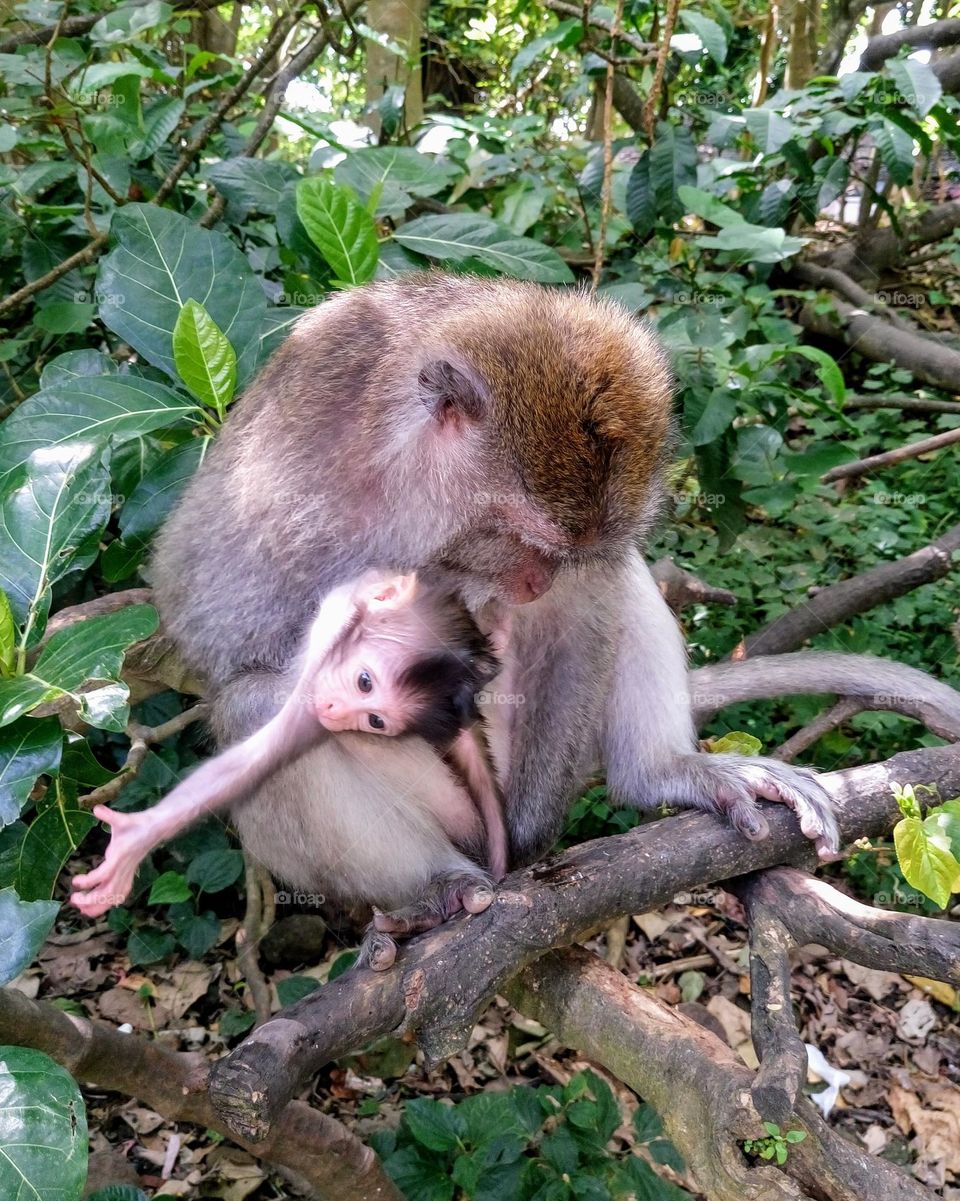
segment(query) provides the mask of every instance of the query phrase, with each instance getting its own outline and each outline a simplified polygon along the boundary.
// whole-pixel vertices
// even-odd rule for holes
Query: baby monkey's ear
[[[416,573],[410,573],[405,575],[383,576],[362,586],[360,598],[371,611],[385,611],[405,608],[413,602],[417,595],[418,585]]]

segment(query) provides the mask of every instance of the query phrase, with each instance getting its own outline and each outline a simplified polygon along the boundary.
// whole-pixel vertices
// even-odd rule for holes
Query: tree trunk
[[[366,100],[368,107],[376,104],[391,86],[399,85],[405,89],[404,124],[407,129],[417,126],[423,119],[423,103],[420,62],[420,49],[426,0],[369,0],[366,10],[368,25],[405,50],[406,59],[373,41],[367,41]],[[366,122],[378,135],[381,128],[380,114],[374,110],[367,113]]]

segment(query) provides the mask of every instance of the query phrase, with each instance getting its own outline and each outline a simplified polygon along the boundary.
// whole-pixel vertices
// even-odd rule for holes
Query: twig
[[[858,460],[838,465],[820,477],[820,483],[829,483],[845,479],[856,478],[874,471],[939,450],[960,441],[960,426],[923,440]]]
[[[712,603],[726,605],[736,605],[737,596],[729,590],[714,586],[675,564],[669,557],[664,556],[651,565],[651,573],[660,591],[672,611],[678,612],[689,605],[699,603]]]
[[[139,774],[151,746],[160,743],[180,732],[189,725],[206,717],[209,708],[203,704],[197,704],[156,727],[146,727],[131,721],[125,731],[130,738],[131,744],[123,768],[113,779],[79,798],[80,806],[91,811],[96,804],[105,804],[115,799],[126,786]]]
[[[589,5],[579,5],[563,0],[545,0],[545,6],[552,11],[565,16],[578,18],[584,25],[585,32],[590,27],[602,30],[609,35],[613,33],[612,23],[590,12]],[[657,50],[657,46],[621,29],[616,36],[634,48],[645,61],[651,61]]]
[[[265,919],[265,897],[273,892],[272,882],[264,868],[244,851],[246,904],[243,922],[236,935],[238,960],[253,1002],[258,1025],[270,1018],[271,1002],[269,987],[259,964],[259,945],[268,928]]]
[[[844,697],[827,710],[823,711],[812,721],[803,727],[772,752],[771,757],[784,762],[791,762],[825,734],[837,728],[852,717],[869,708],[863,700]]]
[[[603,160],[604,164],[599,225],[592,275],[591,292],[596,293],[601,280],[606,246],[606,238],[610,207],[613,167],[612,138],[613,94],[615,67],[612,61],[607,61],[603,113]],[[624,0],[617,0],[611,27],[611,49],[615,52],[617,36],[622,22]]]
[[[660,100],[667,60],[670,52],[670,43],[675,28],[679,6],[679,0],[668,0],[664,26],[660,37],[654,76],[644,108],[644,127],[648,141],[651,145],[654,140],[656,110]]]
[[[904,396],[876,397],[878,396],[848,396],[844,403],[844,411],[853,410],[897,409],[925,413],[948,413],[960,415],[960,402]]]

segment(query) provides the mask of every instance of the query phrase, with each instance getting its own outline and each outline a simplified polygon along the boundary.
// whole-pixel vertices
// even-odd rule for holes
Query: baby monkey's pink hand
[[[70,897],[70,902],[89,918],[101,916],[114,906],[121,904],[130,893],[139,863],[154,844],[149,834],[150,824],[143,813],[117,813],[102,804],[94,808],[93,814],[111,827],[111,838],[102,863],[87,874],[75,876],[72,881],[74,890]]]

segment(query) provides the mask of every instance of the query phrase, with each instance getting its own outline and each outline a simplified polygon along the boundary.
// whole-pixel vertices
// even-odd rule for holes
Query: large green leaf
[[[350,190],[320,176],[313,176],[299,181],[296,190],[296,207],[299,218],[311,239],[332,269],[339,284],[355,286],[371,280],[376,270],[378,254],[378,242],[376,228],[372,217],[357,201]]]
[[[911,180],[913,172],[914,150],[914,139],[897,124],[886,118],[882,119],[871,127],[880,156],[895,183],[905,185]]]
[[[682,9],[679,14],[680,21],[698,37],[705,52],[716,61],[717,65],[722,65],[726,58],[728,48],[726,35],[720,25],[714,20],[691,9]]]
[[[401,227],[394,236],[397,242],[408,249],[439,261],[459,263],[475,260],[504,274],[521,279],[545,283],[564,283],[573,281],[572,272],[555,251],[535,240],[517,236],[497,222],[478,214],[452,213],[443,215],[429,215],[418,218]]]
[[[650,183],[656,202],[659,221],[669,223],[679,219],[684,214],[684,207],[679,198],[679,189],[684,186],[696,186],[697,149],[691,134],[685,127],[659,122],[657,129],[657,138],[649,152],[650,168]]]
[[[774,154],[798,133],[797,126],[779,114],[769,109],[747,109],[744,114],[747,128],[757,144],[761,154],[768,155]]]
[[[148,637],[156,630],[158,622],[156,611],[150,605],[137,605],[84,621],[55,633],[43,649],[31,671],[22,676],[0,680],[0,726],[8,725],[40,704],[71,694],[87,681],[108,681],[115,690],[105,712],[102,698],[92,693],[89,700],[80,696],[82,714],[88,722],[102,728],[117,729],[125,703],[126,687],[117,683],[126,649],[131,645]]]
[[[173,332],[182,307],[190,298],[200,302],[229,340],[237,354],[239,379],[244,382],[256,366],[257,342],[266,309],[265,294],[242,252],[225,235],[203,229],[173,211],[149,205],[131,204],[117,211],[110,230],[118,245],[101,262],[96,283],[102,321],[150,362],[177,379],[172,342]]]
[[[49,609],[52,585],[72,570],[89,566],[97,555],[99,538],[111,512],[111,489],[109,473],[102,461],[103,447],[84,443],[35,451],[26,465],[9,478],[15,486],[0,500],[0,584],[8,595],[14,615],[21,625],[28,624],[25,645],[29,646],[42,632]]]
[[[0,1046],[0,1196],[11,1201],[77,1201],[82,1195],[87,1174],[87,1123],[83,1099],[76,1083],[67,1071],[43,1053],[28,1048]]]
[[[51,898],[64,865],[76,852],[97,821],[90,812],[79,807],[75,801],[54,796],[41,807],[37,817],[30,823],[20,847],[16,884],[18,895],[29,901],[39,901]]]
[[[894,829],[894,841],[900,867],[907,882],[942,908],[946,908],[952,894],[960,888],[960,865],[952,853],[941,845],[935,830],[931,832],[919,818],[912,817],[901,820]]]
[[[50,718],[38,720],[24,718],[0,731],[0,826],[5,826],[17,820],[39,775],[55,773],[59,767],[63,743],[63,732],[58,719]]]
[[[5,888],[0,891],[0,984],[5,984],[14,979],[27,967],[48,935],[60,906],[50,900],[30,901],[21,901],[13,888]],[[19,1194],[2,1192],[2,1196],[16,1196]],[[0,1137],[0,1147],[5,1145]]]
[[[943,89],[940,81],[929,65],[910,59],[893,59],[886,62],[886,68],[900,89],[907,103],[911,105],[922,118],[941,98]]]
[[[693,240],[701,247],[732,253],[736,262],[776,263],[799,253],[809,239],[785,235],[784,229],[754,225],[745,222],[722,229],[716,236],[698,236]]]
[[[454,164],[440,162],[410,147],[384,146],[362,148],[351,152],[335,167],[334,178],[337,183],[350,188],[365,202],[377,194],[376,215],[398,217],[409,207],[414,196],[432,196],[448,187],[460,171]]]
[[[228,201],[228,217],[235,221],[243,220],[253,211],[275,216],[285,189],[290,181],[298,179],[300,175],[291,164],[254,158],[238,157],[216,163],[205,169],[204,174]]]
[[[223,417],[236,389],[237,375],[237,359],[233,347],[202,305],[194,300],[187,300],[179,316],[173,333],[173,347],[176,366],[182,380],[192,394]]]
[[[166,97],[156,101],[143,112],[143,134],[129,146],[130,158],[135,162],[140,162],[151,157],[168,139],[178,125],[185,110],[185,101],[176,97]]]
[[[141,480],[125,504],[120,515],[120,526],[124,542],[134,549],[146,544],[171,510],[203,459],[213,439],[206,437],[191,439],[168,452]]]
[[[170,427],[185,418],[198,418],[203,414],[194,401],[163,384],[130,375],[119,376],[79,377],[59,382],[38,392],[24,401],[0,427],[0,475],[22,465],[37,448],[47,451],[67,443],[119,440]]]

